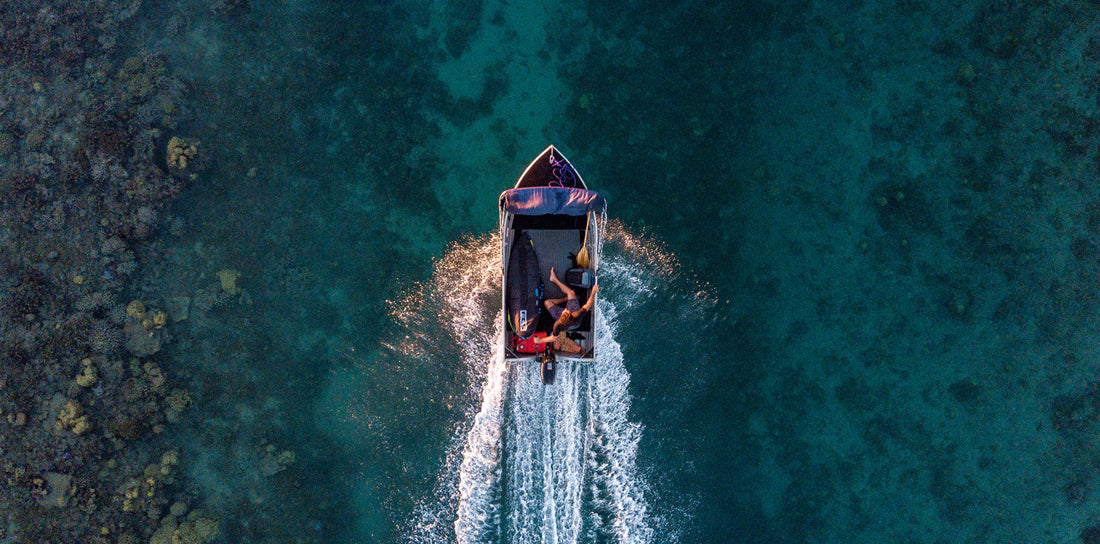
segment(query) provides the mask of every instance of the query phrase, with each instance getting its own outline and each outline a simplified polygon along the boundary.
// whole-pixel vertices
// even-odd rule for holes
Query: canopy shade
[[[578,188],[530,187],[506,190],[500,197],[500,206],[502,211],[518,215],[565,215],[576,216],[585,215],[589,212],[602,213],[606,207],[605,199],[596,192]]]

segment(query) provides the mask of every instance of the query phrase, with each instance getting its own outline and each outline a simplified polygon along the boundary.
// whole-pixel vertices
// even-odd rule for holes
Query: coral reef
[[[126,307],[126,317],[123,327],[126,348],[134,355],[138,357],[145,357],[155,354],[170,339],[165,326],[168,320],[168,315],[164,310],[147,311],[142,301],[134,300]]]
[[[41,493],[37,501],[44,506],[63,508],[67,506],[69,498],[74,492],[72,485],[72,476],[53,472],[47,472],[42,479],[35,479],[35,483],[42,486]]]
[[[82,406],[73,399],[65,401],[62,397],[58,396],[59,402],[64,402],[64,406],[61,406],[56,417],[55,429],[59,432],[68,430],[77,435],[83,434],[89,430],[90,424]]]
[[[262,451],[259,461],[259,470],[262,475],[267,476],[272,476],[284,470],[290,465],[296,462],[296,456],[295,452],[288,450],[279,450],[273,445],[268,445]]]
[[[182,419],[191,397],[150,358],[169,344],[170,308],[179,316],[178,301],[122,303],[142,288],[135,281],[142,253],[155,249],[158,233],[169,221],[168,206],[211,160],[194,141],[180,138],[174,170],[164,152],[189,112],[183,100],[184,84],[172,74],[166,54],[139,50],[122,52],[120,30],[142,5],[122,0],[75,2],[44,0],[36,2],[7,2],[0,10],[0,483],[0,542],[145,542],[156,533],[164,506],[189,496],[174,476],[180,458],[165,442],[164,425]],[[193,542],[208,542],[218,530],[209,517],[198,515],[193,519],[180,517],[177,532]],[[151,457],[168,450],[159,463],[147,464]]]
[[[176,507],[182,503],[173,504],[172,512],[161,521],[161,525],[151,538],[148,544],[205,544],[217,538],[221,533],[220,527],[216,519],[207,516],[204,512],[197,510],[192,512],[182,519],[182,514],[175,513],[185,510],[186,506]]]
[[[78,386],[86,388],[94,385],[98,377],[98,374],[95,366],[90,358],[86,358],[81,361],[82,367],[79,374],[76,376],[75,381]]]

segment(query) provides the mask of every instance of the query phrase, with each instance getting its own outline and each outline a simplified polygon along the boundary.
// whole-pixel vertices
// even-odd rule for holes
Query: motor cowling
[[[556,358],[552,349],[544,353],[541,358],[541,376],[544,384],[553,384],[556,372]]]

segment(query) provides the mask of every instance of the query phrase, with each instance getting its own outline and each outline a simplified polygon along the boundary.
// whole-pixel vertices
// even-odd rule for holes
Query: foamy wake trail
[[[497,333],[503,322],[498,303],[493,317],[484,316],[485,309],[476,307],[482,296],[495,290],[499,298],[499,242],[494,236],[476,248],[458,248],[473,257],[480,255],[487,259],[466,263],[468,273],[450,273],[453,284],[436,286],[444,293],[463,293],[455,288],[466,288],[465,295],[447,299],[454,313],[450,326],[463,347],[464,361],[480,391],[480,405],[456,434],[445,468],[436,487],[436,498],[425,501],[417,511],[408,541],[415,542],[504,542],[555,544],[598,541],[631,544],[652,542],[653,531],[636,458],[641,426],[627,419],[630,404],[629,379],[613,326],[619,313],[611,296],[600,298],[596,324],[598,351],[594,364],[560,363],[554,385],[543,385],[537,363],[505,365]],[[602,294],[615,292],[615,281],[626,282],[626,307],[635,296],[628,282],[638,272],[625,263],[616,263],[601,274]],[[484,275],[494,265],[496,281],[481,283],[473,280]],[[495,248],[495,258],[486,254]]]

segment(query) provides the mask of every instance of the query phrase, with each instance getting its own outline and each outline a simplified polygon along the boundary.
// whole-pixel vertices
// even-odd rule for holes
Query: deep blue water
[[[188,189],[173,211],[184,222],[164,253],[147,257],[147,290],[161,297],[188,296],[216,284],[218,270],[239,269],[247,298],[194,313],[175,335],[168,367],[198,393],[187,421],[173,431],[185,445],[188,486],[224,522],[229,542],[590,541],[613,542],[1073,542],[1096,522],[1095,398],[1098,216],[1096,128],[1097,8],[1090,2],[690,2],[301,2],[254,3],[243,15],[211,16],[202,1],[147,6],[132,25],[128,47],[162,51],[190,85],[191,122],[180,130],[214,151],[216,166]],[[591,186],[607,196],[613,225],[606,244],[607,339],[622,353],[602,367],[567,374],[559,391],[535,389],[521,370],[495,368],[488,334],[500,312],[493,265],[496,198],[550,142],[563,149]],[[262,459],[285,450],[296,454],[285,470],[266,475]]]

